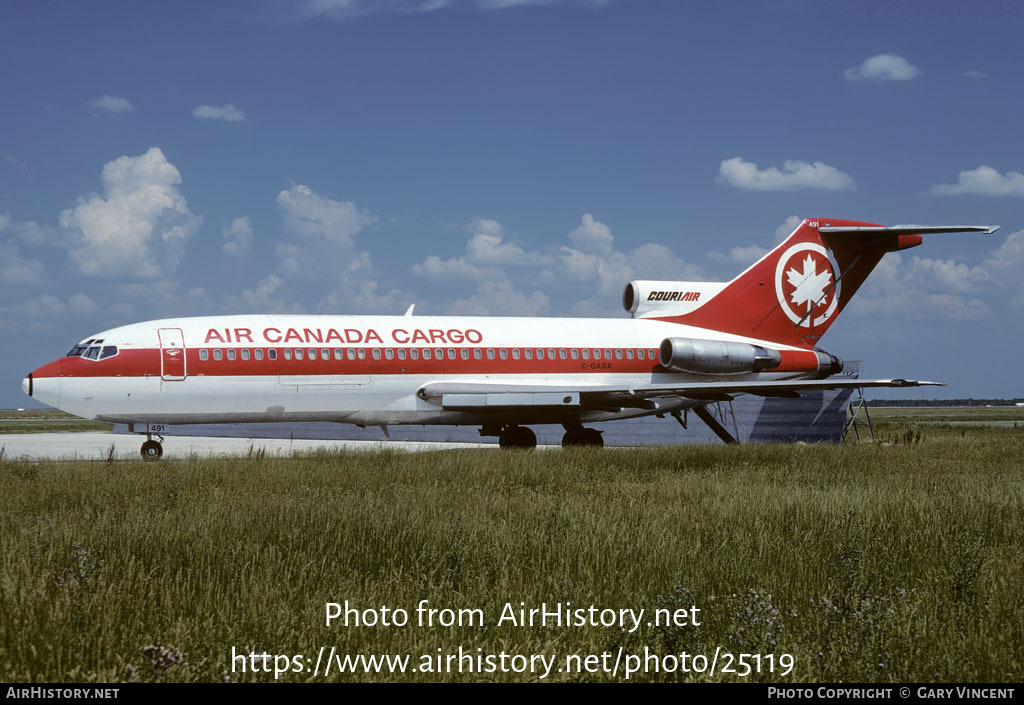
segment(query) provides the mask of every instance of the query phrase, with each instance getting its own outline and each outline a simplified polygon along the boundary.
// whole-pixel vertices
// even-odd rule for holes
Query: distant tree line
[[[961,398],[957,399],[869,399],[868,403],[874,407],[973,407],[996,406],[1014,406],[1019,403],[1024,403],[1024,398],[1004,399],[986,399]]]

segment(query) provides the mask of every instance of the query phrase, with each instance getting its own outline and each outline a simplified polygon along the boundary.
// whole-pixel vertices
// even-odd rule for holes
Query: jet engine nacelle
[[[665,338],[659,348],[660,365],[672,371],[707,374],[733,374],[759,372],[780,366],[781,360],[780,351],[746,343],[684,338]]]
[[[725,287],[726,283],[705,282],[652,281],[637,280],[628,283],[623,293],[623,308],[635,317],[676,316],[692,312],[710,300]]]

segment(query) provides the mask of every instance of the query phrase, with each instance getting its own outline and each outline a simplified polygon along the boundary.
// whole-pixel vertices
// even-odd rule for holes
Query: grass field
[[[13,410],[0,410],[0,434],[27,433],[41,433],[89,431],[109,431],[113,428],[112,424],[84,419],[56,409],[44,409],[40,410],[28,409],[21,411]]]
[[[713,654],[718,646],[731,652],[796,657],[791,674],[763,672],[748,678],[765,681],[1024,681],[1024,412],[1004,410],[1010,418],[983,418],[974,411],[884,410],[874,412],[878,443],[840,446],[693,446],[677,448],[518,452],[481,451],[324,453],[285,458],[187,459],[150,464],[126,462],[0,462],[0,681],[168,680],[173,681],[250,680],[253,674],[231,673],[230,651],[316,656],[321,645],[345,653],[433,655],[457,651],[549,655],[618,653]],[[569,601],[573,607],[700,609],[701,626],[641,627],[631,635],[609,627],[520,627],[496,624],[505,602],[530,607]],[[415,605],[483,610],[486,626],[325,627],[325,603],[348,601],[360,609],[405,608],[415,621]],[[538,674],[472,673],[339,675],[333,671],[326,680],[534,680]],[[733,674],[636,673],[633,680],[736,680]],[[551,673],[546,680],[611,680],[610,673]],[[285,674],[280,680],[325,680],[304,672]]]

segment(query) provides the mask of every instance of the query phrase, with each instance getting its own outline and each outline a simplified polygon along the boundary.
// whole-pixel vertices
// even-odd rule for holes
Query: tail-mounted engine
[[[727,284],[711,282],[643,281],[633,281],[626,285],[623,295],[623,303],[625,310],[636,317],[674,316],[688,313],[697,309],[721,291]]]
[[[772,369],[779,366],[781,362],[780,351],[746,343],[682,338],[665,338],[659,348],[660,364],[671,371],[707,374],[733,374],[759,372]]]
[[[665,338],[660,345],[659,354],[661,366],[671,371],[698,374],[741,374],[767,371],[801,373],[813,373],[818,379],[842,372],[843,362],[841,358],[819,350],[779,350],[749,343],[685,338]]]

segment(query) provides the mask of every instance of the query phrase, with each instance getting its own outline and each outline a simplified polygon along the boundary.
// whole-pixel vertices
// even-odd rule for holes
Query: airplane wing
[[[800,391],[823,389],[868,388],[878,387],[899,388],[926,386],[944,386],[935,382],[899,379],[878,379],[872,380],[844,379],[836,380],[750,381],[615,385],[551,384],[516,385],[479,382],[434,382],[423,385],[416,393],[421,398],[449,410],[497,410],[513,408],[575,408],[597,410],[612,410],[622,408],[658,409],[657,399],[682,398],[703,401],[728,401],[742,394],[770,397],[798,397]]]

